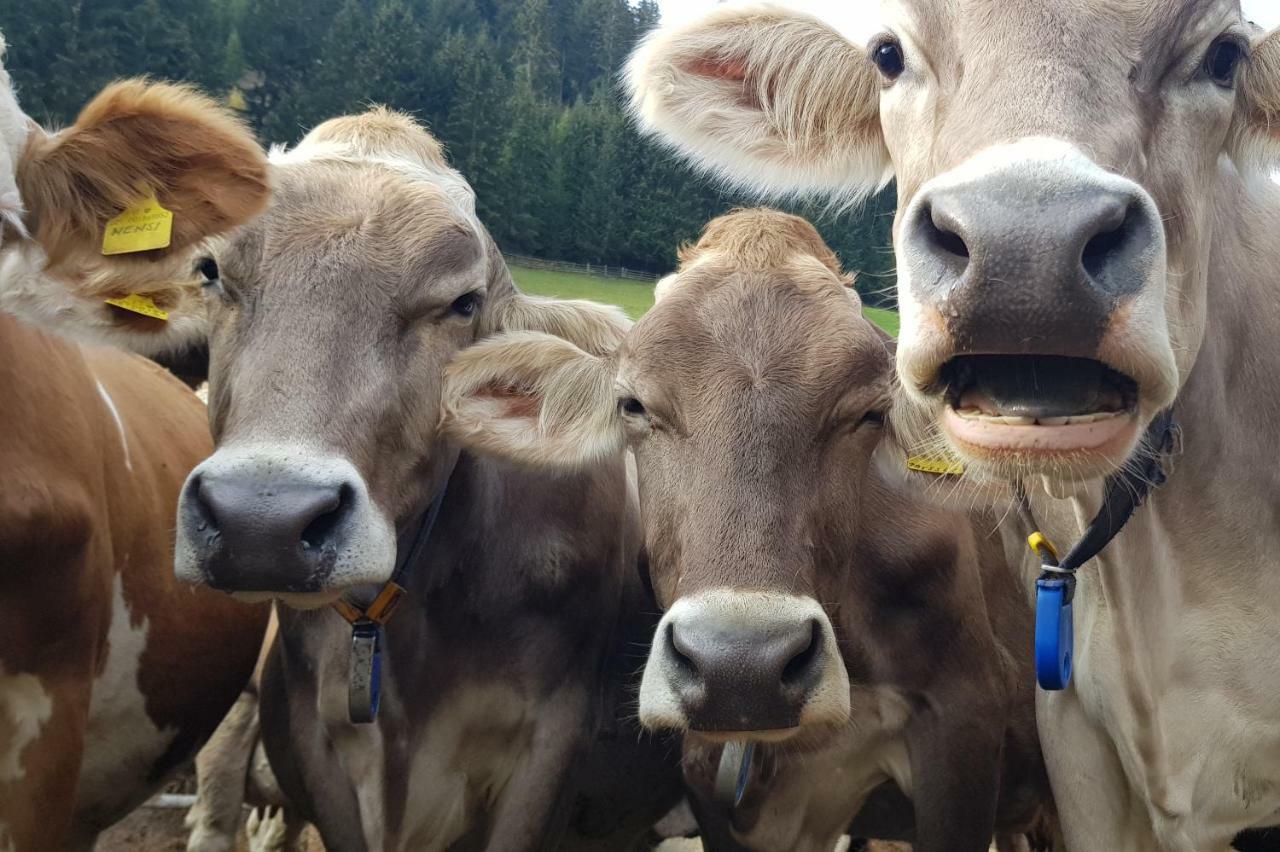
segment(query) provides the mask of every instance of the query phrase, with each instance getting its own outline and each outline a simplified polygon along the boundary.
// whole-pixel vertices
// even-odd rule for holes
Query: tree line
[[[724,192],[636,133],[622,107],[616,76],[637,39],[660,21],[655,0],[492,0],[40,0],[0,0],[0,28],[10,45],[5,60],[25,111],[47,125],[69,122],[92,93],[115,78],[137,75],[192,82],[241,110],[265,143],[293,143],[317,122],[378,102],[413,113],[444,142],[453,163],[475,187],[480,215],[506,251],[551,258],[664,272],[674,267],[676,245],[695,238],[707,219],[752,200]],[[892,290],[892,255],[888,247],[893,195],[890,190],[857,211],[834,212],[815,205],[789,205],[815,221],[849,270],[860,272],[858,288],[878,303]]]

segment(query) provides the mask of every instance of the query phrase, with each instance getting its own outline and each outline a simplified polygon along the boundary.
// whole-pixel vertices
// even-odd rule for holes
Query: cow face
[[[897,361],[902,382],[931,430],[938,430],[978,475],[1039,472],[1066,479],[1111,472],[1129,456],[1150,418],[1173,401],[1202,343],[1210,255],[1215,230],[1255,203],[1234,177],[1257,170],[1274,154],[1280,36],[1260,39],[1242,19],[1235,0],[1161,0],[1155,3],[1103,4],[1086,0],[888,0],[875,37],[856,46],[814,18],[772,6],[721,9],[697,24],[656,33],[636,52],[628,74],[640,121],[702,165],[745,186],[776,192],[827,190],[852,199],[896,176],[900,203],[894,231],[903,326]]]
[[[255,222],[223,241],[200,263],[210,315],[210,417],[218,451],[192,473],[181,499],[177,564],[178,576],[242,594],[279,596],[304,607],[325,603],[350,587],[386,582],[395,567],[398,533],[443,487],[457,452],[437,435],[443,365],[485,331],[541,312],[514,292],[500,256],[475,215],[472,189],[444,161],[438,142],[407,117],[381,109],[365,115],[336,119],[315,129],[296,150],[273,156],[275,193],[272,205]],[[608,334],[617,318],[600,311],[593,333]]]
[[[594,358],[556,341],[528,336],[481,346],[461,356],[449,370],[446,424],[472,446],[531,464],[569,467],[629,446],[634,452],[649,569],[657,599],[666,611],[652,645],[640,694],[640,719],[651,728],[691,729],[709,737],[785,738],[808,726],[842,723],[849,713],[849,680],[837,645],[836,604],[849,590],[848,564],[858,533],[862,485],[881,432],[892,372],[891,344],[861,316],[859,302],[816,232],[804,220],[771,211],[743,211],[714,221],[696,247],[683,253],[680,272],[666,283],[662,299],[634,328],[613,358]]]

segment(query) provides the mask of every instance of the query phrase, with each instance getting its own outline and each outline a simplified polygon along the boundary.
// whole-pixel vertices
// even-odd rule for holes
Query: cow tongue
[[[1057,359],[1026,357],[977,358],[969,375],[971,383],[960,395],[954,407],[962,411],[977,410],[984,414],[1013,418],[1029,418],[1037,420],[1078,416],[1103,412],[1119,412],[1125,408],[1124,394],[1111,379],[1109,369],[1101,363],[1080,359]]]

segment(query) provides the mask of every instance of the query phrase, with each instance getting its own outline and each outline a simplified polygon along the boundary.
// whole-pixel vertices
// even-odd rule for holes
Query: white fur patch
[[[98,391],[103,401],[106,405],[115,423],[121,442],[126,467],[131,473],[133,470],[129,447],[121,416],[113,400],[99,379],[95,383]]]
[[[145,617],[136,625],[125,599],[121,575],[115,575],[111,623],[109,628],[106,666],[94,681],[85,740],[86,745],[77,797],[81,805],[102,812],[118,811],[130,805],[144,779],[175,737],[177,730],[158,728],[147,713],[139,682],[141,658],[146,648],[149,626]]]
[[[52,714],[53,705],[51,697],[45,691],[38,677],[29,673],[7,674],[0,664],[0,734],[5,734],[0,740],[0,783],[14,783],[22,780],[25,774],[22,763],[24,749],[38,738],[41,730]]]
[[[74,285],[44,272],[47,260],[42,250],[33,243],[24,243],[6,250],[0,257],[0,310],[39,328],[77,341],[117,347],[144,354],[156,354],[177,349],[192,341],[203,339],[207,334],[207,317],[198,293],[183,299],[181,310],[170,310],[168,320],[161,327],[140,331],[118,322],[112,309],[100,298],[83,296]]]

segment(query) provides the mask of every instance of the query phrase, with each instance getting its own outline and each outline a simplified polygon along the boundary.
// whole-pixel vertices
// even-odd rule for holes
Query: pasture
[[[585,274],[532,269],[513,265],[510,270],[518,286],[528,294],[566,299],[584,299],[616,305],[621,308],[633,319],[638,319],[653,305],[654,283],[623,280]],[[899,330],[899,316],[893,310],[864,306],[864,315],[896,338]]]

